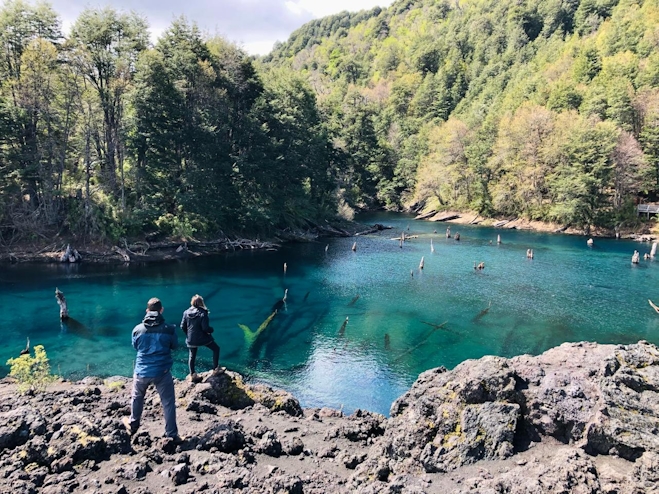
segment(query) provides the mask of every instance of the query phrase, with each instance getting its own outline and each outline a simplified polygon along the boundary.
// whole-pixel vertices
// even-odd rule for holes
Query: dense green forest
[[[270,234],[287,227],[301,227],[361,208],[473,210],[489,216],[518,216],[575,225],[612,227],[635,222],[635,202],[659,197],[659,0],[398,0],[390,8],[335,15],[307,23],[265,57],[257,60],[222,38],[203,36],[194,24],[179,18],[152,44],[146,19],[109,8],[84,10],[65,37],[57,14],[47,5],[10,0],[0,10],[0,245],[69,235],[84,239],[109,241],[154,234],[187,238],[231,234]]]
[[[659,1],[653,0],[398,0],[389,8],[351,14],[344,13],[306,24],[264,59],[265,63],[304,74],[316,93],[323,118],[337,148],[350,154],[351,166],[342,171],[340,187],[349,204],[371,207],[473,210],[491,216],[518,216],[580,226],[595,225],[613,227],[636,221],[635,201],[656,200],[659,193]]]
[[[335,149],[320,117],[313,92],[303,78],[289,71],[275,69],[258,72],[252,59],[235,46],[220,38],[204,38],[194,24],[176,19],[152,47],[144,18],[110,9],[86,9],[74,23],[67,37],[62,35],[57,14],[46,4],[30,5],[19,0],[6,3],[0,11],[0,243],[5,244],[51,238],[54,234],[72,235],[84,240],[116,241],[120,238],[156,234],[188,238],[241,233],[260,234],[336,215],[338,199],[333,170],[340,165],[342,152]]]

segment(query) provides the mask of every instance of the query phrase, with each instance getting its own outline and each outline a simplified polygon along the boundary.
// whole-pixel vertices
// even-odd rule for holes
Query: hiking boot
[[[173,437],[167,436],[163,436],[161,443],[161,448],[165,453],[170,454],[174,454],[177,450],[179,446],[183,443],[185,439],[178,435]]]
[[[226,371],[226,367],[217,367],[212,371],[212,375],[218,375],[222,374]]]
[[[179,445],[185,442],[186,438],[179,435],[175,435],[177,436],[163,436],[162,441],[166,444],[170,443],[175,445]]]
[[[133,428],[130,422],[130,418],[128,417],[122,417],[122,422],[128,432],[129,432],[130,436],[132,436],[137,432],[137,428]]]
[[[194,383],[198,383],[202,381],[202,379],[198,374],[194,373],[193,373],[189,375],[190,382]]]

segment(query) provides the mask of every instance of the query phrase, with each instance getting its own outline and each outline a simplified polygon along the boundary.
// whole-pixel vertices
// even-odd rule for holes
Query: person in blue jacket
[[[162,313],[164,309],[161,302],[158,298],[152,298],[147,302],[146,314],[142,322],[133,329],[132,336],[132,344],[137,351],[131,397],[131,414],[130,419],[124,419],[124,423],[131,434],[135,434],[139,428],[143,409],[145,393],[151,384],[155,386],[162,404],[165,421],[165,436],[180,442],[176,420],[176,410],[174,384],[171,372],[173,361],[171,353],[178,345],[175,325],[165,323]]]
[[[189,367],[191,380],[195,381],[198,377],[195,372],[195,368],[197,352],[198,347],[206,346],[211,349],[213,353],[213,369],[215,373],[220,373],[225,369],[219,367],[220,348],[212,336],[213,329],[209,324],[209,312],[205,305],[203,298],[197,294],[191,298],[191,307],[184,311],[181,326],[182,331],[186,334],[186,344],[189,350]]]

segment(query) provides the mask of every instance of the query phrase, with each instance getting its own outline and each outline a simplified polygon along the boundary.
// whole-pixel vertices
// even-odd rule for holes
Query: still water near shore
[[[205,298],[221,353],[221,365],[293,393],[306,406],[344,407],[347,412],[360,408],[387,414],[392,401],[405,391],[422,371],[442,365],[451,368],[464,360],[491,354],[508,357],[525,353],[536,354],[567,341],[595,341],[601,343],[632,343],[642,339],[659,344],[659,316],[648,306],[647,299],[659,300],[659,259],[631,265],[632,251],[649,252],[650,244],[599,238],[591,249],[581,237],[452,225],[452,233],[460,232],[461,241],[445,238],[445,224],[412,221],[405,215],[381,214],[360,218],[365,224],[382,223],[395,227],[380,234],[286,246],[277,252],[241,252],[180,262],[123,266],[71,265],[8,265],[0,267],[0,304],[4,323],[0,329],[0,376],[8,373],[7,359],[18,355],[29,335],[32,345],[44,344],[54,373],[73,379],[89,376],[131,375],[135,355],[130,343],[131,330],[141,319],[147,299],[155,295],[163,300],[165,320],[178,325],[192,295],[199,293]],[[286,304],[254,344],[249,347],[239,323],[256,330],[288,288]],[[56,286],[65,293],[73,320],[61,325],[53,292]],[[187,351],[179,330],[180,347],[175,353],[174,375],[182,379],[187,375]],[[196,370],[209,370],[211,351],[200,348]],[[402,249],[394,238],[402,232],[419,237],[406,242]],[[533,248],[536,259],[526,260],[526,249]],[[474,271],[473,263],[485,262],[484,271]],[[420,257],[425,256],[425,269],[419,270]],[[357,252],[350,250],[356,239]]]

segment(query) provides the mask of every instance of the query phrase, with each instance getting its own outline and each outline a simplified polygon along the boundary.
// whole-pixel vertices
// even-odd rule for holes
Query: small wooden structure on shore
[[[651,214],[655,215],[659,214],[659,204],[655,203],[649,203],[645,204],[638,204],[637,209],[638,215],[645,214],[647,219],[649,219]]]

